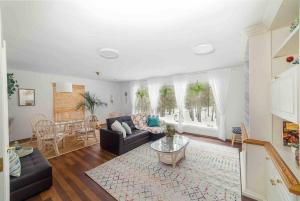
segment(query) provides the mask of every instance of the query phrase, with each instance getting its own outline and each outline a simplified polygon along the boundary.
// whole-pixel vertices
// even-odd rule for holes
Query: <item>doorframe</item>
[[[0,200],[9,201],[10,199],[10,188],[9,165],[9,161],[8,157],[7,150],[9,146],[9,137],[8,114],[8,106],[7,83],[7,70],[6,49],[6,45],[5,41],[2,41],[1,9],[0,12],[0,88],[0,126],[0,155],[3,159],[3,170],[0,174]]]

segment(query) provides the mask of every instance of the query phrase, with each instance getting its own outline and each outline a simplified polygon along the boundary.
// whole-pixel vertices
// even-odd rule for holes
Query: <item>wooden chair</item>
[[[35,127],[37,132],[37,135],[38,149],[43,150],[48,144],[53,146],[56,154],[59,155],[60,153],[58,147],[58,143],[61,142],[63,143],[64,133],[58,133],[57,130],[56,126],[54,122],[50,120],[41,120],[37,122]]]
[[[47,119],[46,115],[39,113],[37,114],[35,114],[31,119],[31,123],[32,133],[31,142],[34,141],[32,140],[37,138],[37,134],[36,129],[35,127],[37,122],[41,120],[45,120]]]
[[[81,126],[77,125],[74,126],[78,128],[74,130],[75,134],[77,134],[78,137],[87,141],[89,137],[92,137],[96,139],[97,142],[96,130],[98,122],[98,119],[96,115],[91,115],[87,117],[84,122],[81,123]]]

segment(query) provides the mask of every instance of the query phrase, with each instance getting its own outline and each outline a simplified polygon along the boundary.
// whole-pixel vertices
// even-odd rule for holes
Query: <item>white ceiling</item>
[[[7,42],[9,68],[60,74],[64,74],[97,79],[94,71],[101,71],[101,79],[116,80],[134,80],[157,76],[199,71],[207,69],[236,65],[242,63],[243,47],[241,34],[244,28],[261,22],[268,0],[146,0],[98,0],[86,1],[21,1],[1,2],[3,21],[4,37]],[[214,45],[215,51],[209,55],[194,55],[193,47],[201,43],[210,43]],[[105,59],[98,54],[100,48],[110,48],[118,50],[120,55],[117,59]]]

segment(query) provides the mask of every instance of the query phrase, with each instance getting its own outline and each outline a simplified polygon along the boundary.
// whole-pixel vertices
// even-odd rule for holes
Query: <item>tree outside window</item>
[[[208,83],[203,83],[197,82],[195,83],[190,83],[187,88],[185,106],[188,111],[190,119],[195,122],[204,123],[206,123],[215,122],[216,118],[216,109],[213,96],[211,89],[211,88]]]
[[[174,114],[176,106],[176,100],[175,96],[174,87],[172,86],[164,86],[160,89],[159,93],[160,93],[158,109],[160,116],[163,117],[166,115],[169,115]]]
[[[216,126],[216,108],[211,88],[207,82],[194,82],[187,85],[187,88],[185,96],[185,107],[183,113],[184,122],[194,124],[198,126]],[[166,85],[161,87],[159,91],[159,95],[158,112],[161,117],[165,118],[166,121],[177,122],[179,113],[176,102],[175,91],[173,85]],[[136,93],[136,102],[135,107],[137,113],[151,114],[150,100],[148,91],[147,87],[141,87]]]
[[[148,92],[147,88],[140,88],[136,93],[136,112],[139,113],[143,113],[150,114],[150,101]]]

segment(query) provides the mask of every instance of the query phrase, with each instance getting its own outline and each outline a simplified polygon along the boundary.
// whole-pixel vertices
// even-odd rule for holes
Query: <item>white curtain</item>
[[[220,70],[209,71],[208,74],[209,82],[212,89],[213,94],[217,109],[217,113],[218,121],[217,119],[218,125],[218,135],[219,139],[226,141],[226,108],[228,96],[229,86],[231,74],[231,69],[222,69]]]
[[[177,106],[179,110],[179,118],[177,130],[180,133],[184,132],[183,131],[183,127],[182,125],[184,120],[183,117],[183,111],[185,107],[185,99],[187,84],[187,79],[186,77],[182,77],[176,76],[177,77],[173,77],[173,82],[175,94]]]
[[[160,79],[150,79],[148,81],[147,79],[148,90],[150,102],[152,114],[157,114],[157,110],[159,101],[160,91],[159,93],[162,84]]]
[[[131,85],[130,87],[131,91],[130,89],[131,93],[130,91],[131,97],[131,106],[132,106],[131,110],[132,114],[135,114],[136,112],[136,94],[140,86],[139,82],[131,82],[130,85]]]

